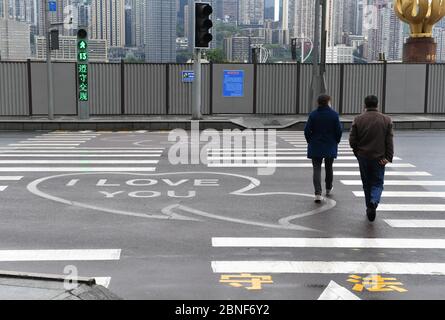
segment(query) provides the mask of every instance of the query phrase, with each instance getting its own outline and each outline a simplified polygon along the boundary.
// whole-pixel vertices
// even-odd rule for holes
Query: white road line
[[[23,177],[24,176],[0,176],[0,181],[20,181]]]
[[[296,151],[296,148],[275,148],[271,147],[271,148],[227,148],[210,148],[209,151],[225,151],[230,152],[237,151],[241,152],[248,151],[258,152],[259,151],[267,151],[271,150],[280,151]]]
[[[9,144],[9,146],[29,147],[33,147],[40,146],[38,147],[45,146],[77,146],[81,145],[79,143],[71,144],[58,144],[60,143],[48,144],[39,143],[33,144],[24,144],[26,143],[20,144],[21,143],[17,144]]]
[[[418,198],[445,198],[445,192],[427,192],[407,191],[384,191],[382,195],[382,197],[387,197]],[[357,197],[359,197],[364,198],[365,196],[363,191],[353,191],[353,194]]]
[[[239,156],[243,155],[252,156],[267,156],[268,154],[273,155],[307,155],[307,151],[283,152],[278,152],[270,151],[260,152],[262,151],[256,152],[251,151],[249,152],[220,152],[216,151],[216,152],[208,150],[208,155],[215,156]],[[351,155],[354,153],[352,152],[342,152],[344,153],[340,153],[340,155]]]
[[[80,149],[72,150],[23,150],[12,149],[8,150],[0,150],[0,154],[26,153],[31,153],[35,154],[40,153],[59,153],[64,155],[68,153],[96,153],[111,154],[121,152],[131,153],[138,154],[145,154],[149,153],[154,154],[162,154],[164,150],[140,150],[142,151],[136,150],[120,150],[116,151],[112,150],[78,150]]]
[[[401,239],[379,238],[237,238],[233,237],[221,238],[212,238],[212,247],[250,247],[271,248],[275,247],[284,248],[374,248],[421,249],[445,249],[445,239]]]
[[[4,150],[39,150],[43,149],[47,150],[49,149],[54,150],[58,150],[77,149],[74,147],[9,147],[11,148],[2,147],[4,148],[0,148],[0,152]]]
[[[390,226],[394,228],[445,228],[445,220],[428,220],[408,219],[384,219],[384,222],[388,224]]]
[[[89,160],[83,159],[85,160],[0,160],[0,164],[83,164],[87,165],[94,164],[155,164],[159,163],[159,160]]]
[[[162,155],[160,154],[138,154],[140,153],[134,154],[42,154],[4,154],[0,152],[0,158],[3,157],[55,157],[65,158],[88,157],[93,157],[91,158],[99,157],[103,157],[112,158],[114,157],[119,158],[146,157],[159,157]]]
[[[339,285],[335,282],[331,281],[321,295],[319,296],[318,300],[361,300],[360,298],[345,288]]]
[[[209,162],[207,167],[214,167],[221,168],[225,167],[230,168],[261,168],[265,167],[290,168],[312,168],[312,163],[271,163],[265,162],[264,164],[258,163],[219,163],[217,162],[213,163]],[[352,168],[359,167],[359,163],[334,163],[334,167],[341,168],[347,168],[351,167]],[[390,164],[386,167],[399,168],[414,168],[414,165],[410,164],[400,163],[402,164]]]
[[[401,180],[386,180],[385,183],[386,186],[445,186],[445,181],[421,181]],[[352,186],[361,186],[363,181],[359,180],[341,180],[341,183],[345,185]]]
[[[17,261],[90,261],[113,260],[120,260],[121,249],[74,249],[72,250],[0,250],[0,262]]]
[[[74,143],[79,143],[77,144],[88,142],[87,140],[78,140],[80,139],[74,140],[60,140],[38,139],[40,140],[25,141],[19,143],[25,143],[29,144],[30,143],[34,144],[47,143],[52,143],[50,144],[57,143],[64,143],[62,144],[69,143],[67,144]]]
[[[427,172],[417,171],[386,171],[385,175],[388,176],[431,176],[431,174]],[[334,174],[336,176],[360,176],[360,172],[358,171],[335,171]]]
[[[9,186],[0,186],[0,192],[5,191],[8,187]]]
[[[231,155],[225,156],[215,156],[211,155],[213,156],[208,156],[208,160],[218,161],[223,160],[261,160],[259,161],[266,160],[280,160],[311,161],[311,160],[304,156],[298,157],[292,157],[280,156],[278,157],[265,155],[263,156],[229,156]],[[340,156],[336,159],[340,161],[343,160],[357,160],[355,156]],[[396,158],[393,160],[401,160],[400,158]]]
[[[157,169],[154,167],[0,167],[0,172],[152,172]]]
[[[445,205],[435,204],[380,204],[377,210],[380,211],[384,211],[405,212],[445,212]]]
[[[373,262],[331,261],[327,262],[321,261],[213,261],[211,265],[214,273],[270,273],[315,274],[369,274],[371,270],[375,270],[380,274],[398,274],[421,275],[445,275],[445,263],[414,263],[392,262]]]

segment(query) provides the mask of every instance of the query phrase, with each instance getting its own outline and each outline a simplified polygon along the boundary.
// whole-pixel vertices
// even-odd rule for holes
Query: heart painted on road
[[[336,206],[336,202],[328,198],[322,206],[313,207],[313,195],[290,192],[257,192],[261,184],[259,179],[243,175],[215,172],[176,172],[147,174],[119,172],[107,173],[86,172],[50,176],[33,181],[27,187],[30,192],[42,198],[67,205],[104,213],[143,218],[169,220],[201,221],[205,219],[211,219],[266,228],[306,231],[318,231],[304,226],[293,224],[295,220],[325,212]],[[294,214],[296,200],[302,212]]]

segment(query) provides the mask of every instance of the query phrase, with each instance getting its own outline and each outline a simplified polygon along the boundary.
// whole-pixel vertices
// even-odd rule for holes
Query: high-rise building
[[[144,36],[146,19],[145,20],[146,10],[146,0],[130,0],[131,10],[131,22],[132,38],[131,43],[136,47],[143,47],[145,42]]]
[[[0,60],[25,60],[29,58],[31,54],[30,43],[30,25],[27,23],[9,19],[0,18]]]
[[[401,60],[403,55],[403,23],[399,20],[395,14],[392,3],[385,0],[377,0],[374,4],[375,8],[375,20],[372,24],[372,26],[366,29],[367,47],[367,57],[368,61],[378,61],[380,53],[385,53],[386,59],[390,61]]]
[[[176,62],[176,23],[177,19],[176,10],[176,0],[147,0],[146,5],[145,32],[145,57],[147,62]]]
[[[225,55],[227,61],[234,62],[243,62],[241,63],[249,62],[251,54],[250,50],[253,45],[264,44],[265,39],[262,37],[248,37],[244,36],[238,37],[224,38],[224,47],[223,47]]]
[[[51,56],[53,60],[58,61],[70,61],[74,62],[77,61],[77,36],[59,36],[59,50],[55,50],[51,51]],[[90,39],[88,43],[89,59],[92,62],[108,62],[107,43],[106,39]],[[40,36],[36,38],[36,58],[40,60],[46,60],[46,41],[45,37]]]
[[[90,29],[91,39],[106,39],[109,47],[125,47],[125,8],[123,0],[92,0],[91,13],[91,25]]]
[[[344,0],[328,0],[326,5],[327,9],[326,19],[327,39],[327,47],[333,47],[339,44],[343,44],[343,24],[344,16],[345,4]]]
[[[222,1],[222,14],[224,19],[230,21],[238,21],[238,13],[239,7],[238,0],[219,0]]]
[[[265,4],[264,0],[239,0],[239,13],[238,11],[239,17],[238,22],[242,25],[264,25],[264,16]]]
[[[445,62],[445,29],[441,27],[435,27],[433,30],[433,35],[437,44],[436,59],[437,62]]]
[[[5,19],[9,17],[9,0],[0,0],[0,18],[5,18]]]
[[[327,47],[326,58],[326,62],[329,63],[352,63],[354,62],[354,58],[353,54],[354,50],[354,47],[352,47],[344,45],[337,45],[333,47]]]
[[[313,39],[314,31],[314,24],[315,0],[299,0],[297,1],[289,1],[289,28],[291,31],[291,35],[295,37],[300,37],[303,35],[306,37]]]

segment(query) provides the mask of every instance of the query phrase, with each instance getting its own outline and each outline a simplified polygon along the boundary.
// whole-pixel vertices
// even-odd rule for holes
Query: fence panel
[[[159,115],[166,114],[166,94],[167,90],[166,85],[166,75],[167,65],[161,64],[125,64],[124,68],[125,72],[125,113],[130,115],[134,114],[147,115]]]
[[[305,64],[301,65],[300,80],[300,114],[307,114],[311,112],[316,106],[312,106],[309,100],[310,98],[310,90],[312,79],[312,65]],[[335,109],[338,109],[338,106],[340,94],[340,74],[341,66],[332,64],[333,65],[327,65],[326,70],[326,83],[328,90],[328,94],[333,97],[333,105]]]
[[[298,84],[298,66],[295,64],[257,64],[257,113],[264,114],[295,114],[297,109],[297,104],[298,94],[297,90]]]
[[[20,116],[29,115],[29,99],[28,84],[27,63],[21,62],[0,62],[0,116]]]
[[[424,113],[426,78],[426,64],[388,64],[387,68],[386,109],[386,113]]]
[[[75,63],[55,62],[53,65],[54,103],[55,110],[54,111],[56,115],[77,115],[76,90],[76,67]],[[40,62],[32,62],[31,65],[32,93],[33,115],[48,115],[48,106],[49,102],[48,95],[48,80],[47,67],[46,63]]]
[[[193,70],[193,65],[189,64],[169,64],[169,114],[176,115],[189,115],[192,111],[192,103],[193,83],[182,82],[182,71],[189,71]],[[203,114],[209,114],[210,110],[211,86],[211,64],[202,64],[202,84],[201,88],[202,96],[202,107],[201,109]]]
[[[114,115],[121,114],[121,68],[120,64],[96,63],[92,63],[90,66],[90,82],[89,86],[90,102],[90,111],[92,115]]]
[[[445,113],[445,89],[445,64],[437,64],[435,65],[431,65],[429,66],[428,93],[428,98],[427,113],[432,113],[441,114]]]
[[[346,64],[344,67],[343,100],[343,107],[342,114],[357,114],[362,112],[364,103],[363,100],[368,95],[373,94],[382,99],[383,90],[384,64],[370,64],[368,65],[364,64],[352,65]]]

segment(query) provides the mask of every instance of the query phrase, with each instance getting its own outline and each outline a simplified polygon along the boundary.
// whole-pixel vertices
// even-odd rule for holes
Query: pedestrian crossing
[[[445,263],[427,262],[390,262],[368,261],[297,261],[269,260],[219,261],[211,261],[212,272],[220,274],[247,274],[251,273],[278,274],[381,274],[390,275],[394,274],[403,275],[426,275],[445,276]],[[370,238],[247,238],[213,237],[212,242],[212,248],[260,248],[275,249],[286,248],[299,249],[316,248],[339,249],[345,248],[358,249],[415,249],[419,250],[426,249],[436,249],[441,250],[445,249],[445,239],[404,239]]]
[[[445,181],[437,180],[425,180],[420,178],[425,177],[433,177],[430,173],[422,171],[414,171],[398,170],[404,168],[416,168],[411,164],[398,162],[402,159],[395,157],[396,162],[387,166],[385,187],[390,190],[384,190],[382,197],[383,202],[378,209],[383,215],[392,214],[402,215],[408,213],[421,213],[426,219],[384,219],[383,221],[389,226],[393,228],[441,228],[445,227],[440,220],[431,220],[430,215],[445,213],[445,203],[432,203],[422,204],[420,200],[436,199],[441,202],[445,196],[445,190],[436,190],[432,191],[418,190],[412,190],[412,188],[445,187]],[[279,132],[277,136],[294,146],[300,151],[305,146],[305,141],[303,132]],[[344,186],[362,186],[362,182],[358,171],[340,171],[336,170],[334,175],[342,177],[340,181]],[[344,162],[347,155],[344,154],[342,148],[347,148],[348,141],[344,141],[340,144],[339,157],[337,162]],[[364,191],[351,190],[354,196],[358,198],[364,198]],[[352,180],[347,180],[343,178],[348,176],[357,176],[358,179]],[[397,203],[387,203],[388,201],[398,201]],[[398,177],[407,179],[399,181]],[[390,169],[395,167],[395,171]]]
[[[242,169],[247,168],[297,168],[308,169],[312,168],[311,160],[306,158],[307,144],[303,132],[295,131],[281,131],[276,133],[279,139],[292,146],[292,148],[284,147],[273,149],[235,148],[214,148],[208,150],[207,159],[207,167],[212,168]],[[383,203],[378,210],[384,214],[396,213],[400,214],[412,212],[420,212],[426,216],[434,213],[438,214],[445,212],[445,204],[434,203],[425,205],[415,202],[419,199],[433,199],[442,200],[445,196],[445,191],[405,190],[409,188],[445,187],[445,181],[439,180],[425,180],[424,177],[433,177],[429,172],[416,170],[414,164],[404,162],[400,157],[394,157],[394,163],[387,164],[385,187],[391,188],[383,193],[383,200],[388,199],[392,201],[400,200],[398,203],[391,204]],[[334,163],[334,176],[339,177],[342,184],[347,187],[362,186],[362,182],[360,178],[359,166],[347,140],[340,142],[338,159]],[[403,223],[400,219],[396,222],[385,219],[383,221],[389,226],[395,228],[411,227],[416,228],[429,228],[432,224],[428,221],[422,224],[415,220],[409,224],[409,219]],[[356,198],[364,198],[363,191],[350,190]],[[355,178],[353,180],[347,177]]]
[[[95,147],[94,144],[88,144],[102,135],[102,133],[90,131],[68,132],[56,132],[43,133],[19,142],[12,143],[5,147],[0,147],[0,172],[15,172],[19,173],[30,172],[141,172],[154,172],[165,149],[164,147],[149,148],[141,147]]]

